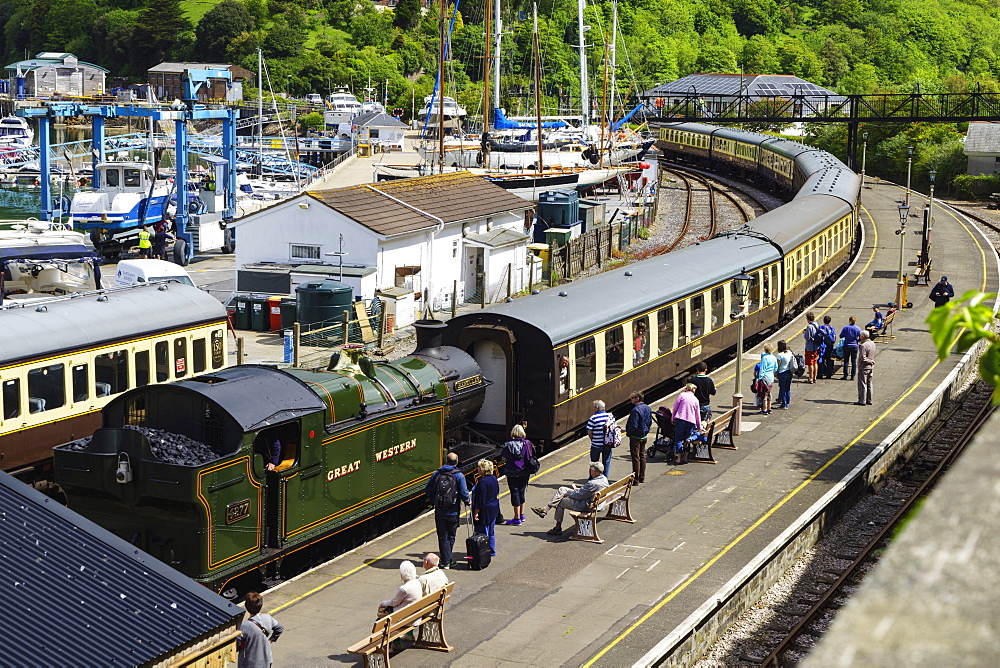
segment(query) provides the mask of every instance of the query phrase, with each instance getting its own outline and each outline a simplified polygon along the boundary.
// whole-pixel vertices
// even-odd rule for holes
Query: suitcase
[[[477,533],[469,537],[466,541],[467,558],[470,570],[482,570],[488,567],[491,562],[491,551],[488,536]]]

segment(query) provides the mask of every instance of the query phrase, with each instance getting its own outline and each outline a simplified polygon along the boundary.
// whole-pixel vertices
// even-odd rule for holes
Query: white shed
[[[448,309],[455,290],[459,301],[480,302],[485,289],[487,302],[506,299],[508,286],[513,293],[525,289],[528,281],[528,237],[525,220],[531,222],[531,203],[467,172],[461,172],[320,191],[311,191],[268,207],[233,223],[237,231],[236,262],[239,272],[262,264],[325,265],[336,267],[339,263],[376,268],[374,275],[356,285],[365,299],[372,299],[375,290],[398,287],[414,290],[422,309],[425,295],[435,310]]]
[[[967,174],[972,175],[992,175],[1000,173],[1000,123],[988,122],[970,122],[968,128],[963,150],[968,159]]]

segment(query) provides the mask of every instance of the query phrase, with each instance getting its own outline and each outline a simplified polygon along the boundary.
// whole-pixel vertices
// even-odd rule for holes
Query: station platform
[[[752,399],[744,405],[743,433],[735,439],[738,450],[715,450],[716,464],[666,465],[659,455],[647,464],[646,483],[634,488],[630,504],[636,524],[602,520],[599,528],[605,544],[582,543],[546,535],[553,522],[528,514],[524,526],[497,526],[497,554],[488,570],[473,572],[460,567],[448,572],[456,587],[445,613],[445,635],[455,651],[445,654],[407,647],[391,657],[396,666],[602,665],[652,665],[668,639],[689,635],[695,644],[709,640],[697,618],[699,611],[718,606],[733,582],[811,508],[859,472],[867,457],[919,425],[915,418],[973,367],[968,356],[955,355],[939,363],[925,320],[932,306],[926,288],[911,285],[908,294],[915,307],[896,312],[892,338],[879,341],[874,378],[874,406],[856,406],[856,383],[838,379],[793,383],[791,407],[765,416],[753,415]],[[369,634],[379,601],[391,598],[400,583],[398,565],[407,558],[418,566],[425,552],[438,552],[433,516],[429,514],[267,592],[264,608],[282,622],[287,631],[273,647],[275,665],[319,666],[361,663],[345,649]],[[862,212],[864,240],[858,257],[834,287],[811,308],[820,320],[829,313],[838,331],[853,314],[861,326],[870,319],[872,304],[894,301],[900,252],[898,203],[903,191],[885,183],[863,189]],[[969,222],[935,204],[934,282],[946,273],[958,296],[968,289],[998,290],[997,256],[991,245]],[[581,440],[546,456],[528,488],[527,506],[544,504],[557,487],[586,479],[590,444]],[[734,363],[713,373],[719,392],[714,408],[727,409],[733,386]],[[767,341],[786,340],[800,352],[805,321],[801,316]],[[632,471],[626,447],[617,450],[609,475],[613,481]],[[754,348],[740,362],[744,389],[761,350]],[[912,268],[919,236],[907,237],[904,258]],[[688,649],[668,663],[692,663],[698,652]],[[460,528],[455,552],[461,560],[467,529]],[[502,509],[509,515],[509,498],[502,480]],[[920,208],[921,195],[912,194],[911,212]],[[915,211],[909,228],[919,228]]]

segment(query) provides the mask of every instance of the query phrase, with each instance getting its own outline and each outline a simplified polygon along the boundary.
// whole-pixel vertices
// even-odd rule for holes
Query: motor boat
[[[34,138],[34,132],[25,118],[14,116],[8,116],[0,118],[0,149],[24,149],[32,146]]]

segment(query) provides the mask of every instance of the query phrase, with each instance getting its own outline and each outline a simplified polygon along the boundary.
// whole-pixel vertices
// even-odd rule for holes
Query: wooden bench
[[[915,285],[929,285],[929,281],[932,264],[932,259],[928,259],[927,264],[919,264],[914,273]]]
[[[631,523],[636,521],[630,516],[630,494],[634,478],[634,473],[630,473],[627,477],[621,479],[601,490],[591,498],[590,506],[587,510],[579,511],[568,511],[575,521],[574,533],[568,539],[599,543],[605,542],[597,534],[597,514],[607,507],[608,513],[603,519],[611,519]]]
[[[418,635],[412,647],[447,652],[454,650],[445,640],[443,624],[444,605],[449,599],[455,583],[448,583],[445,587],[375,621],[370,637],[347,648],[349,653],[363,655],[365,668],[390,668],[389,653],[390,643],[416,629]]]
[[[733,408],[706,422],[702,427],[706,437],[704,441],[700,440],[695,442],[693,451],[689,453],[688,461],[708,463],[717,463],[711,450],[715,447],[734,450],[738,448],[734,444],[732,432],[734,418],[737,410]]]
[[[875,331],[875,335],[871,340],[878,342],[879,339],[886,340],[894,338],[892,331],[892,324],[896,311],[893,311],[886,316],[881,327]]]

